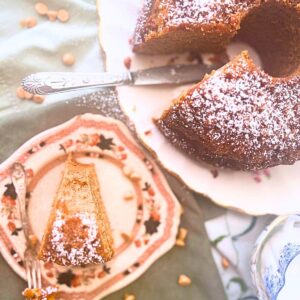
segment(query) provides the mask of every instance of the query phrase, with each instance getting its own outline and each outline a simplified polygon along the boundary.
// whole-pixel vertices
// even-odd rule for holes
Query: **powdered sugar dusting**
[[[168,25],[178,25],[184,23],[205,23],[218,22],[227,23],[230,21],[230,17],[234,14],[243,12],[254,6],[256,1],[234,0],[176,0],[172,1],[175,5],[170,5],[168,15]]]
[[[59,210],[57,212],[56,218],[53,224],[50,240],[51,247],[51,251],[55,252],[64,265],[83,265],[97,262],[100,263],[104,263],[102,256],[98,254],[97,249],[100,245],[98,230],[95,217],[91,214],[83,213],[77,213],[73,216],[65,219]],[[72,229],[72,236],[65,236],[65,226],[70,226],[70,222],[75,225]],[[51,260],[51,255],[49,255],[49,260]],[[69,243],[70,238],[72,241]]]
[[[277,80],[248,64],[248,61],[242,57],[230,63],[206,80],[197,88],[190,90],[182,102],[173,106],[164,120],[158,121],[158,125],[167,137],[190,154],[213,164],[245,169],[254,169],[265,168],[273,165],[293,163],[299,157],[298,152],[300,148],[300,77],[295,76],[289,80]],[[174,131],[180,132],[180,138]]]
[[[139,16],[135,30],[134,41],[135,44],[141,43],[150,31],[158,31],[165,28],[167,26],[175,26],[187,24],[214,24],[218,23],[229,24],[232,22],[231,17],[236,14],[246,12],[260,3],[260,0],[178,0],[161,0],[157,1],[149,0],[145,0],[143,6],[142,10]]]

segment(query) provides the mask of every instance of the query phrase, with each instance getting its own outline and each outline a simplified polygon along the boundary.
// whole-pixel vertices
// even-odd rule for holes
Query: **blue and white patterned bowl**
[[[260,300],[300,300],[300,215],[286,215],[277,218],[262,232],[257,241],[252,254],[251,265],[251,275]]]

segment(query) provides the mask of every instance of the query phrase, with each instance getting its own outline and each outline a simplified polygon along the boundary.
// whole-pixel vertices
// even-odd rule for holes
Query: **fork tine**
[[[41,266],[40,262],[36,260],[37,270],[37,286],[38,288],[42,288],[41,272]]]
[[[36,268],[35,263],[33,262],[31,270],[32,275],[33,287],[35,290],[37,287],[37,283]]]
[[[26,261],[26,266],[25,264],[26,270],[27,284],[29,289],[33,288],[32,287],[32,281],[31,272],[31,268],[29,262],[30,261]]]

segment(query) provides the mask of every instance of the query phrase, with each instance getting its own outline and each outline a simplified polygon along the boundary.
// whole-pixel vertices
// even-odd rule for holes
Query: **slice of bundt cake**
[[[175,145],[193,157],[213,165],[235,169],[248,170],[255,170],[283,164],[291,164],[300,158],[300,76],[292,76],[284,78],[276,78],[272,77],[257,67],[249,57],[247,52],[244,52],[223,67],[204,78],[201,82],[184,92],[162,116],[155,122],[163,134]]]
[[[38,255],[41,260],[54,262],[60,265],[66,265],[80,266],[90,264],[99,264],[108,261],[112,258],[114,252],[113,247],[113,241],[109,221],[100,195],[100,191],[97,177],[94,165],[87,165],[81,164],[75,161],[69,155],[65,168],[63,176],[54,201],[51,213]]]
[[[251,9],[260,4],[260,1],[254,0],[225,0],[145,0],[136,27],[133,42],[133,50],[140,53],[152,54],[178,52],[198,50],[210,52],[222,49],[237,32],[239,28],[241,20]]]
[[[176,53],[187,51],[216,52],[221,50],[234,38],[242,40],[252,45],[261,55],[264,65],[264,70],[274,76],[284,76],[293,72],[300,63],[300,0],[145,0],[138,20],[133,38],[133,52],[148,54]]]

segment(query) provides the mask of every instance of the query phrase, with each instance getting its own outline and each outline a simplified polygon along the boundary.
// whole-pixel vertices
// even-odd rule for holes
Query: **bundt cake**
[[[114,252],[112,235],[109,222],[100,193],[98,181],[94,165],[85,165],[74,161],[70,155],[67,161],[62,179],[56,195],[51,213],[38,255],[39,259],[46,261],[51,261],[57,264],[66,266],[70,265],[77,266],[81,266],[89,264],[99,264],[109,261],[112,257]]]
[[[300,158],[300,76],[292,76],[284,78],[276,78],[272,77],[256,66],[245,51],[221,68],[204,78],[201,82],[184,92],[162,116],[155,122],[163,134],[175,145],[195,158],[213,165],[244,170],[253,170],[265,168],[281,164],[291,164]]]
[[[257,67],[245,51],[220,69],[207,76],[198,84],[183,93],[163,115],[155,122],[163,134],[174,144],[193,157],[213,165],[244,170],[254,170],[282,164],[291,164],[300,158],[300,127],[299,123],[300,111],[299,103],[300,91],[300,0],[158,0],[152,1],[146,0],[138,20],[133,40],[133,51],[144,54],[170,53],[187,51],[214,52],[220,51],[234,38],[250,43],[258,52],[263,61],[264,71]]]
[[[134,52],[145,54],[177,53],[187,51],[214,52],[221,51],[234,37],[250,44],[259,52],[264,64],[264,68],[270,75],[279,76],[284,76],[293,72],[300,63],[300,0],[144,0],[144,4],[138,19],[134,35],[132,40]]]

